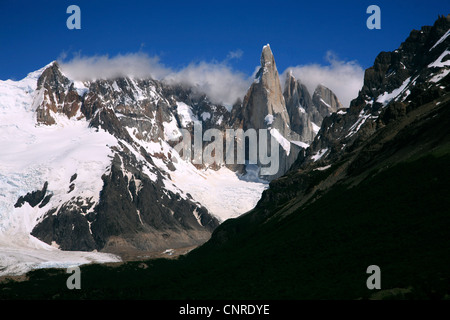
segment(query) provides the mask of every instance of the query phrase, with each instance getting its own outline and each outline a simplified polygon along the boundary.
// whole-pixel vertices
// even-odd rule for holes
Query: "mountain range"
[[[381,267],[386,296],[448,298],[450,278],[448,271],[450,246],[449,185],[450,136],[449,127],[450,16],[441,16],[433,25],[414,30],[396,51],[379,53],[372,66],[365,71],[363,88],[347,108],[329,88],[319,85],[311,96],[304,84],[289,72],[282,88],[270,45],[263,46],[260,68],[246,95],[230,107],[215,104],[193,88],[149,79],[122,78],[81,82],[67,78],[57,63],[53,62],[20,82],[0,82],[1,124],[9,142],[14,141],[3,160],[13,169],[1,172],[0,181],[7,191],[0,204],[1,247],[8,248],[8,241],[19,248],[44,243],[54,250],[100,251],[104,253],[127,254],[203,245],[175,261],[163,259],[125,264],[117,268],[95,265],[84,268],[91,275],[123,273],[128,281],[113,284],[118,292],[111,294],[106,276],[90,284],[87,297],[194,298],[368,298],[373,296],[365,285],[367,266],[376,264]],[[207,129],[267,129],[278,145],[280,164],[277,174],[266,176],[260,174],[263,163],[207,166],[186,161],[174,150],[185,128],[193,137],[198,120]],[[55,290],[63,297],[75,297],[76,293],[54,289],[62,274],[55,274],[44,292],[49,295]],[[15,163],[17,154],[33,158]],[[26,293],[27,283],[16,288]],[[114,260],[114,256],[105,255],[97,258]],[[202,142],[203,151],[209,144]]]

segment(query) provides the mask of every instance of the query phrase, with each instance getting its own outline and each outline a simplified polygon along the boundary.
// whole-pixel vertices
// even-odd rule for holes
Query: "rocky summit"
[[[342,107],[342,105],[335,94],[328,88],[319,84],[315,90],[312,98],[306,86],[302,84],[300,79],[297,80],[290,70],[287,75],[284,91],[284,96],[292,130],[296,132],[300,135],[300,140],[306,143],[311,143],[318,132],[324,118],[335,112]]]
[[[1,164],[9,171],[0,173],[0,260],[9,262],[0,269],[0,275],[49,266],[48,261],[62,267],[73,261],[65,250],[83,250],[83,261],[106,261],[96,254],[114,253],[146,260],[148,252],[171,253],[176,249],[185,251],[202,244],[181,259],[155,259],[114,266],[85,266],[83,270],[83,291],[61,289],[65,273],[42,271],[31,274],[29,282],[0,284],[2,295],[9,297],[33,297],[42,292],[45,298],[230,299],[399,299],[448,299],[450,278],[449,194],[450,128],[450,17],[440,16],[433,25],[413,30],[396,51],[380,53],[365,73],[363,86],[348,108],[343,108],[335,94],[320,84],[311,95],[301,81],[289,73],[282,89],[273,53],[269,45],[263,47],[259,70],[246,95],[230,108],[211,102],[207,96],[188,86],[149,79],[126,77],[79,82],[68,77],[57,63],[52,63],[22,80],[0,82],[0,123],[9,143],[6,152],[0,154]],[[267,142],[279,149],[279,171],[272,175],[260,175],[265,163],[250,164],[248,154],[241,164],[202,163],[182,157],[177,150],[181,140],[193,138],[193,151],[188,148],[182,152],[197,152],[196,159],[217,151],[209,145],[229,144],[225,137],[195,140],[199,133],[206,134],[212,128],[268,132]],[[377,265],[381,271],[381,290],[370,288],[368,270]]]

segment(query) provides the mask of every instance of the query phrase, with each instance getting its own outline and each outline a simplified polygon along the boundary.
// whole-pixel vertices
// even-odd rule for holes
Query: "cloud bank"
[[[324,66],[317,64],[301,65],[288,68],[286,70],[281,76],[283,85],[287,73],[290,69],[292,71],[294,76],[306,85],[311,94],[313,93],[318,84],[322,84],[332,90],[336,95],[343,105],[345,107],[349,107],[350,101],[357,97],[359,90],[363,87],[364,69],[355,61],[345,61],[339,60],[335,54],[328,50],[326,57],[328,64]]]
[[[70,60],[64,55],[60,57],[59,63],[63,72],[71,79],[85,81],[100,79],[112,79],[120,77],[149,78],[165,81],[169,83],[181,83],[191,86],[204,93],[215,103],[231,106],[239,98],[243,99],[254,77],[233,69],[228,62],[233,59],[240,59],[243,54],[242,50],[229,51],[226,59],[221,62],[216,61],[208,62],[204,61],[192,63],[180,69],[175,70],[164,65],[157,56],[153,57],[141,52],[118,55],[111,57],[107,55],[99,56],[85,56],[77,55]],[[306,85],[311,94],[319,83],[333,90],[344,106],[348,106],[351,100],[355,98],[362,87],[364,72],[363,68],[354,61],[340,61],[332,52],[328,52],[326,56],[327,65],[314,64],[294,66],[286,69],[280,77],[283,85],[287,71],[291,70],[296,78]]]
[[[132,53],[110,57],[106,55],[86,57],[79,55],[68,61],[64,60],[65,56],[61,56],[59,63],[63,72],[70,78],[76,80],[87,81],[99,79],[112,79],[120,77],[149,78],[165,81],[169,83],[179,83],[189,85],[206,94],[215,103],[220,103],[226,105],[232,105],[238,98],[242,98],[245,94],[252,80],[246,75],[231,68],[226,61],[242,57],[242,51],[234,51],[229,53],[227,59],[223,62],[205,62],[191,63],[187,66],[179,70],[174,70],[163,65],[158,57],[151,57],[144,53]]]

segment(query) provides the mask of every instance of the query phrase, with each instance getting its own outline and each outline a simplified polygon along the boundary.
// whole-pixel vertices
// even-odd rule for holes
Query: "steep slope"
[[[284,92],[284,96],[292,130],[299,133],[301,141],[308,143],[312,142],[316,133],[314,130],[313,122],[318,120],[318,112],[315,110],[311,110],[314,108],[311,97],[305,85],[304,85],[293,76],[292,72],[289,72],[285,83]]]
[[[305,271],[321,279],[314,283],[307,275],[298,277],[298,284],[318,289],[315,284],[324,285],[329,281],[340,281],[361,270],[360,283],[341,283],[348,291],[339,290],[338,285],[326,292],[338,291],[344,297],[351,297],[351,290],[364,294],[363,271],[373,263],[390,270],[388,287],[416,285],[429,277],[438,282],[437,286],[448,284],[450,276],[446,267],[450,250],[450,238],[446,230],[450,226],[448,184],[450,173],[446,164],[450,156],[450,85],[448,56],[450,17],[440,17],[433,27],[423,27],[421,31],[414,31],[398,50],[391,53],[382,53],[376,58],[374,66],[366,71],[364,86],[357,99],[353,101],[349,110],[340,110],[324,120],[320,132],[311,145],[286,175],[272,182],[254,210],[238,219],[229,221],[215,231],[210,241],[202,248],[203,254],[221,248],[234,257],[249,254],[258,260],[281,259],[268,265],[286,272],[283,278],[275,274],[275,270],[267,274],[273,284],[280,281],[288,285],[284,278],[296,277],[293,272]],[[299,288],[289,288],[294,292],[299,292],[308,297],[333,297],[316,291],[308,294]],[[232,251],[232,247],[243,248],[239,253]],[[258,285],[271,292],[270,288],[260,283]],[[320,261],[331,269],[320,267]],[[305,236],[297,236],[304,231]]]

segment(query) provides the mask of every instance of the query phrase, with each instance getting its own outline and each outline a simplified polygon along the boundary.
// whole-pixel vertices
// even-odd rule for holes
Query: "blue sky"
[[[269,42],[274,53],[280,73],[292,66],[316,64],[323,65],[331,64],[327,56],[331,54],[340,61],[354,61],[364,69],[370,67],[379,51],[390,51],[396,49],[412,29],[418,29],[424,25],[432,25],[439,14],[450,14],[448,0],[406,1],[327,1],[284,1],[247,0],[233,1],[135,1],[83,1],[79,0],[63,1],[40,1],[0,0],[0,79],[18,79],[56,59],[70,60],[75,56],[106,56],[113,57],[119,54],[142,53],[151,57],[158,56],[160,64],[173,69],[182,69],[191,63],[218,62],[226,64],[229,68],[250,76],[258,65],[262,46]],[[381,8],[381,30],[369,30],[366,26],[366,8],[374,3]],[[67,15],[66,10],[70,4],[77,4],[81,10],[81,30],[69,30],[66,26]]]

